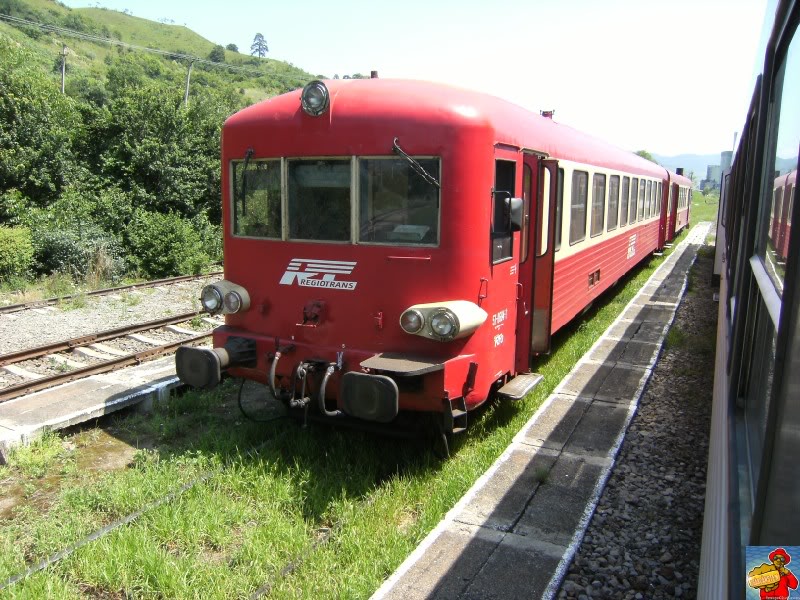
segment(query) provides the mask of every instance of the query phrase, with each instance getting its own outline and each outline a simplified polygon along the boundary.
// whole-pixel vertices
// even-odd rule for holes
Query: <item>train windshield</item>
[[[372,158],[359,160],[359,241],[366,243],[401,244],[437,244],[439,233],[439,189],[418,174],[406,160],[398,158]],[[438,181],[439,175],[439,161],[435,159],[417,159],[418,164]]]
[[[232,161],[232,229],[235,236],[273,239],[395,245],[438,245],[440,232],[439,187],[423,178],[405,159],[393,157],[370,158],[280,159]],[[439,158],[420,158],[415,161],[428,173],[438,180],[440,169]],[[353,222],[359,224],[356,232],[351,231]]]

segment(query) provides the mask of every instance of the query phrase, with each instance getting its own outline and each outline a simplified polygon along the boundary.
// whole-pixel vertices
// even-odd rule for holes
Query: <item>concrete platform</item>
[[[0,464],[4,455],[12,446],[28,443],[48,430],[57,430],[100,417],[133,404],[140,404],[145,408],[155,400],[168,397],[171,389],[179,385],[174,366],[174,355],[141,364],[141,365],[83,379],[5,402],[0,404]]]
[[[659,268],[613,324],[577,364],[514,439],[509,447],[375,594],[372,599],[412,600],[554,598],[602,493],[629,424],[634,415],[686,287],[687,274],[711,224],[698,224]]]

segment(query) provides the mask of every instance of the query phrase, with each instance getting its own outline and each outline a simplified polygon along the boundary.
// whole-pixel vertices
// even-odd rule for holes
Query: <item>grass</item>
[[[262,424],[247,421],[236,411],[236,387],[230,383],[208,394],[188,393],[158,407],[152,415],[115,416],[102,432],[95,428],[62,437],[52,434],[42,446],[14,453],[0,472],[0,487],[20,486],[37,502],[23,501],[0,525],[0,581],[107,524],[137,510],[205,474],[210,477],[175,498],[147,512],[136,521],[76,551],[71,556],[13,586],[13,593],[30,597],[120,597],[219,598],[246,597],[266,584],[271,598],[368,598],[510,443],[515,434],[645,282],[664,258],[654,258],[555,339],[553,352],[535,365],[545,380],[530,396],[515,404],[495,403],[474,416],[468,435],[455,441],[450,460],[436,459],[425,444],[312,425],[307,429],[283,420]],[[96,465],[116,453],[123,457],[116,468],[101,469]],[[103,450],[102,435],[114,441],[116,450]],[[41,468],[27,466],[40,454]],[[547,472],[540,472],[540,482],[546,484]]]

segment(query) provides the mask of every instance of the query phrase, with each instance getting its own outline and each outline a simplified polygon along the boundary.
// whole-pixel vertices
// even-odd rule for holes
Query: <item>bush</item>
[[[34,252],[30,230],[26,228],[12,228],[0,226],[0,279],[6,280],[26,275],[32,268]]]
[[[95,227],[81,231],[73,229],[51,228],[37,230],[35,249],[36,269],[41,274],[63,273],[78,279],[86,279],[90,274],[94,280],[112,280],[125,273],[125,263],[121,246],[114,238]]]
[[[173,213],[164,214],[138,210],[126,231],[126,239],[128,252],[134,259],[139,270],[148,277],[159,278],[185,274],[198,274],[209,262],[209,257],[204,251],[200,235],[192,226],[190,222]]]

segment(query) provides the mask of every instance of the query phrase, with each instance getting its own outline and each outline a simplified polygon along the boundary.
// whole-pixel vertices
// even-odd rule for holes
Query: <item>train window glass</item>
[[[614,175],[609,178],[608,212],[608,223],[607,227],[609,231],[616,229],[618,225],[619,213],[620,176]]]
[[[493,196],[492,241],[492,260],[494,264],[512,257],[513,235],[510,225],[509,199],[514,197],[516,165],[514,161],[496,160],[495,185]]]
[[[232,219],[233,235],[240,236],[280,239],[282,234],[281,175],[281,160],[272,160],[268,161],[232,161],[233,204]]]
[[[439,231],[439,189],[419,175],[405,159],[391,157],[363,159],[359,160],[359,221],[358,242],[399,245],[434,245],[438,243]],[[434,158],[416,158],[418,162],[427,173],[438,181],[440,168],[439,160]]]
[[[584,171],[574,171],[572,179],[571,204],[570,219],[570,244],[574,244],[585,239],[586,234],[587,214],[588,184],[588,173]]]
[[[641,221],[644,217],[645,202],[646,192],[646,185],[644,180],[641,180],[639,189],[638,208],[638,216],[637,220]]]
[[[555,232],[555,241],[554,250],[559,251],[561,246],[562,234],[563,197],[564,179],[564,169],[558,169],[558,176],[556,193],[557,195],[556,199]]]
[[[606,175],[602,174],[593,174],[592,202],[591,233],[592,237],[603,233],[605,214],[605,207]]]
[[[528,256],[528,246],[530,222],[531,199],[532,189],[532,168],[526,163],[523,168],[523,223],[521,231],[521,240],[520,263],[524,262]]]
[[[646,187],[645,215],[644,216],[645,219],[649,219],[651,215],[652,203],[651,187],[651,182],[647,180]]]
[[[632,180],[630,201],[629,208],[629,223],[635,223],[637,219],[637,211],[638,189],[638,185],[639,181],[638,178],[633,178]]]
[[[349,241],[351,237],[351,161],[338,159],[319,159],[317,160],[291,160],[288,164],[288,204],[289,238],[297,240],[330,241]]]
[[[777,86],[780,93],[779,105],[780,110],[773,126],[773,150],[769,153],[773,165],[770,172],[774,174],[766,186],[772,200],[771,205],[767,210],[765,222],[762,226],[758,250],[767,271],[779,296],[783,297],[787,263],[792,232],[792,197],[797,183],[798,145],[800,141],[800,121],[797,117],[797,107],[800,102],[800,35],[795,35],[782,66],[782,84]],[[769,196],[766,203],[770,203]]]
[[[628,222],[628,208],[630,189],[630,177],[623,177],[622,184],[622,190],[620,202],[620,226],[625,226]]]

